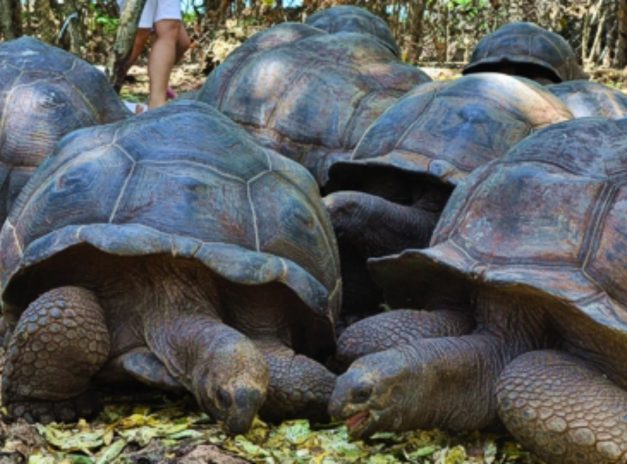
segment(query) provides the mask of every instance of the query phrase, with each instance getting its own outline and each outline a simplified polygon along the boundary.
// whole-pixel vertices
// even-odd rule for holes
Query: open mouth
[[[364,410],[357,413],[346,419],[345,423],[348,429],[350,435],[355,437],[359,436],[367,429],[371,422],[372,416],[368,410]]]

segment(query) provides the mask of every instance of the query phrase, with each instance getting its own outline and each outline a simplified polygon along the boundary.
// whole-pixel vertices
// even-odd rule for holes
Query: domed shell
[[[408,250],[397,256],[371,260],[370,269],[376,281],[392,296],[411,281],[409,300],[420,301],[420,294],[434,281],[455,282],[455,275],[470,286],[476,282],[504,289],[538,295],[563,303],[564,307],[621,337],[623,345],[627,339],[627,119],[581,118],[551,126],[532,135],[511,149],[505,157],[487,164],[476,170],[453,193],[432,236],[431,247],[424,250]]]
[[[348,157],[368,125],[399,97],[416,85],[429,81],[429,77],[417,68],[403,64],[378,40],[368,35],[352,33],[331,34],[304,24],[284,23],[253,36],[226,59],[207,79],[198,97],[202,101],[211,104],[255,135],[261,143],[302,164],[309,169],[321,184],[326,181],[328,167],[334,160]]]
[[[542,69],[553,82],[558,82],[583,78],[587,77],[578,65],[574,51],[564,38],[533,23],[525,22],[514,22],[503,26],[485,37],[479,42],[474,50],[469,63],[463,70],[464,74],[477,72],[498,71],[512,64],[525,65]]]
[[[395,55],[400,56],[400,50],[387,24],[383,19],[364,8],[351,5],[339,5],[319,11],[308,17],[305,24],[324,30],[330,33],[345,32],[353,32],[370,34],[380,39]]]
[[[0,273],[5,311],[17,306],[19,282],[39,263],[82,243],[111,254],[129,256],[164,254],[197,260],[218,275],[235,283],[250,285],[278,282],[290,288],[309,309],[311,326],[303,328],[313,346],[333,342],[333,326],[341,297],[337,245],[314,180],[303,167],[259,145],[242,129],[212,108],[200,102],[179,101],[120,123],[78,130],[64,138],[23,189],[0,234]]]
[[[78,128],[118,121],[130,115],[102,73],[88,63],[65,51],[28,37],[0,43],[0,223],[4,220],[15,198],[32,173],[62,136]]]
[[[576,80],[547,86],[547,89],[563,101],[572,113],[574,117],[604,117],[612,119],[619,119],[627,116],[627,96],[622,92],[599,83],[585,80]]]
[[[335,163],[330,169],[328,191],[351,189],[368,173],[374,176],[382,168],[426,176],[454,187],[476,168],[489,161],[501,157],[511,147],[536,129],[572,118],[570,112],[557,98],[535,82],[498,73],[477,73],[448,82],[438,81],[418,86],[387,109],[366,131],[349,160]]]

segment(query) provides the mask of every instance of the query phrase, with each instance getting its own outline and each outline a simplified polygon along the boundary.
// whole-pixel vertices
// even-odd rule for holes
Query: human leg
[[[171,71],[176,61],[177,41],[182,25],[180,21],[167,19],[155,22],[155,28],[156,38],[151,49],[148,65],[148,69],[150,81],[150,88],[149,107],[154,108],[162,105],[166,103],[166,93]]]

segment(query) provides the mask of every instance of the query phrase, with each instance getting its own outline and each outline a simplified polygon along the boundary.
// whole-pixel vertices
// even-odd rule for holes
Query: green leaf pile
[[[42,442],[31,446],[27,462],[31,464],[50,464],[161,463],[190,463],[211,462],[234,464],[246,462],[270,464],[289,464],[312,463],[316,464],[353,463],[380,464],[403,463],[447,464],[477,463],[496,464],[505,463],[538,464],[538,460],[506,436],[475,433],[454,435],[435,430],[398,433],[379,433],[366,441],[350,441],[345,425],[311,426],[307,420],[291,420],[278,425],[271,425],[256,419],[250,432],[245,435],[230,436],[203,413],[193,412],[184,403],[162,403],[157,405],[134,407],[125,404],[109,405],[94,422],[81,421],[70,425],[56,424],[32,426]],[[14,441],[6,440],[0,456],[16,452]]]

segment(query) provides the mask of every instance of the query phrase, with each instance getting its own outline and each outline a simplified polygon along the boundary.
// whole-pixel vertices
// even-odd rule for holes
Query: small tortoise
[[[577,80],[565,82],[558,84],[548,85],[547,89],[563,101],[572,113],[574,117],[604,117],[612,119],[619,119],[627,116],[627,96],[622,92],[599,83],[585,80]]]
[[[418,84],[430,81],[429,77],[419,69],[402,63],[380,41],[369,35],[350,33],[330,34],[308,25],[296,23],[283,23],[251,37],[210,74],[198,97],[202,101],[211,104],[255,135],[261,143],[302,164],[310,170],[321,184],[326,181],[328,166],[338,158],[347,158],[369,124],[403,94]]]
[[[366,258],[402,252],[405,248],[423,248],[428,246],[432,232],[453,188],[478,166],[501,156],[513,145],[538,128],[571,118],[570,113],[559,100],[535,82],[497,73],[480,73],[447,82],[434,82],[416,87],[390,107],[366,131],[349,160],[335,163],[330,170],[330,180],[324,190],[332,193],[325,198],[340,248],[344,287],[344,312],[355,318],[375,312],[381,299],[378,289],[372,283],[366,271]],[[353,347],[366,348],[359,334]],[[342,356],[349,355],[341,349]]]
[[[525,22],[514,22],[503,26],[485,37],[479,42],[474,50],[469,63],[463,69],[464,74],[479,72],[498,72],[530,78],[544,84],[588,78],[577,63],[576,56],[572,48],[564,38],[533,23]]]
[[[330,33],[345,32],[353,32],[370,34],[376,37],[384,43],[396,56],[400,56],[400,50],[387,23],[383,19],[364,8],[351,5],[340,5],[318,11],[306,19],[305,24],[324,30]]]
[[[498,416],[521,442],[550,463],[627,463],[627,119],[581,118],[551,126],[530,136],[511,149],[504,157],[477,169],[455,190],[437,226],[429,249],[406,251],[399,255],[371,260],[371,271],[376,282],[383,286],[391,304],[427,309],[444,307],[473,314],[477,326],[470,336],[412,339],[405,344],[358,359],[337,381],[330,408],[334,415],[349,419],[353,435],[369,434],[377,430],[439,427],[470,431],[492,424]]]
[[[2,398],[12,415],[36,420],[70,420],[90,410],[85,393],[94,383],[135,379],[156,387],[191,390],[201,407],[236,433],[246,431],[268,392],[266,407],[270,416],[283,417],[294,415],[324,417],[336,377],[308,356],[324,359],[334,350],[334,322],[341,296],[338,255],[333,233],[313,179],[303,167],[259,145],[244,130],[205,103],[183,100],[120,123],[79,130],[65,137],[24,188],[0,235],[3,312],[14,328],[2,381]]]
[[[113,122],[123,119],[130,115],[102,73],[88,63],[65,51],[28,37],[0,43],[0,224],[4,221],[15,198],[32,173],[52,149],[55,143],[64,135],[78,128]]]

